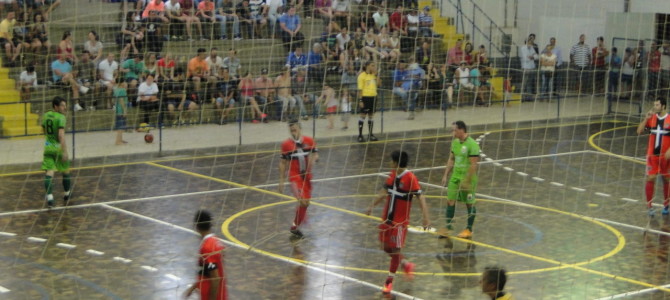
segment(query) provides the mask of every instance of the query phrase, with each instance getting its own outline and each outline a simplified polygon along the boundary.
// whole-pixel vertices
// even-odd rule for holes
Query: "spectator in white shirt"
[[[527,38],[525,45],[520,47],[519,51],[519,55],[521,60],[521,67],[523,72],[522,83],[522,101],[534,101],[534,96],[536,92],[537,82],[537,69],[535,61],[538,59],[538,55],[533,46],[532,40]]]
[[[35,67],[32,65],[27,66],[25,71],[20,74],[19,82],[20,86],[20,97],[22,101],[30,101],[31,97],[31,90],[37,86],[37,76],[35,71]]]
[[[112,95],[114,84],[116,80],[118,72],[119,66],[115,60],[115,54],[110,52],[105,60],[101,61],[98,65],[98,75],[100,84],[106,87],[106,106],[109,110],[112,106]]]
[[[214,87],[221,76],[221,72],[223,68],[223,58],[217,55],[218,49],[215,47],[210,50],[210,54],[205,60],[208,66],[210,71],[208,81],[211,87]]]
[[[374,20],[376,30],[379,30],[384,27],[388,26],[389,19],[389,15],[387,14],[386,10],[383,6],[379,6],[377,11],[372,16]]]
[[[553,52],[553,46],[548,46],[540,56],[540,68],[542,79],[541,92],[543,96],[548,97],[553,91],[554,80],[554,75],[556,66],[557,56]]]
[[[149,124],[149,113],[153,111],[157,111],[159,107],[159,97],[158,99],[159,90],[157,85],[154,81],[154,75],[148,75],[143,83],[139,85],[138,92],[138,96],[137,100],[142,111],[142,117],[143,123]]]

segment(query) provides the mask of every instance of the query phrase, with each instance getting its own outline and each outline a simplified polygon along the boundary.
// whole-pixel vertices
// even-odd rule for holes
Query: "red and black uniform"
[[[318,151],[315,142],[311,137],[306,136],[302,136],[297,140],[290,138],[283,142],[281,146],[281,158],[289,161],[288,175],[288,179],[291,184],[292,191],[295,197],[299,199],[311,199],[311,195],[312,187],[311,183],[312,175],[310,162],[310,155]],[[294,230],[303,223],[306,217],[307,207],[299,204],[296,209],[295,217],[291,230]]]
[[[227,293],[226,282],[223,265],[223,251],[225,248],[219,239],[213,234],[207,234],[202,240],[200,247],[200,251],[198,279],[198,286],[201,295],[201,299],[208,299],[211,285],[211,277],[219,277],[219,289],[216,300],[227,300]]]
[[[392,170],[390,176],[386,181],[384,187],[388,192],[387,201],[384,207],[382,217],[383,223],[379,225],[380,232],[379,237],[380,241],[386,246],[390,248],[402,248],[404,244],[408,225],[409,225],[412,200],[422,193],[420,184],[416,176],[407,169],[400,174],[396,174],[396,170]]]
[[[670,118],[667,113],[663,116],[659,116],[655,114],[648,120],[645,126],[651,133],[649,137],[647,153],[647,175],[662,175],[666,177],[670,176],[668,172],[668,162],[664,156],[670,147]]]

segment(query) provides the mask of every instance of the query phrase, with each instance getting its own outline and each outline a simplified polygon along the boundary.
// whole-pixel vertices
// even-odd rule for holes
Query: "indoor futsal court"
[[[368,217],[364,213],[389,171],[390,152],[401,149],[410,153],[410,167],[418,177],[427,196],[433,228],[445,227],[446,192],[440,185],[451,139],[450,129],[380,135],[380,142],[358,143],[348,137],[317,141],[321,157],[314,170],[314,197],[308,213],[305,239],[295,241],[288,232],[296,202],[289,192],[278,194],[278,144],[243,146],[237,150],[215,149],[198,151],[199,155],[164,157],[148,160],[139,155],[120,164],[99,165],[83,160],[73,171],[74,195],[68,208],[43,209],[43,173],[6,169],[0,180],[0,266],[1,286],[22,291],[3,295],[2,299],[178,299],[194,280],[199,238],[192,230],[195,210],[206,208],[215,215],[217,234],[226,241],[225,268],[230,299],[382,299],[380,289],[388,271],[389,258],[379,247],[377,232],[381,205]],[[393,297],[397,299],[484,299],[478,281],[485,266],[498,265],[509,270],[507,288],[517,299],[666,299],[670,293],[668,254],[670,247],[670,218],[659,214],[649,219],[644,203],[644,160],[647,137],[635,135],[636,121],[607,120],[587,119],[517,123],[500,126],[473,126],[468,132],[480,142],[483,154],[479,168],[478,210],[473,239],[439,239],[435,233],[410,231],[403,253],[417,265],[414,282],[396,278]],[[466,207],[457,204],[455,230],[465,227]],[[420,209],[415,204],[412,210],[413,225],[420,225]],[[58,184],[54,191],[58,201],[63,188]],[[658,183],[655,204],[660,205],[660,188]]]

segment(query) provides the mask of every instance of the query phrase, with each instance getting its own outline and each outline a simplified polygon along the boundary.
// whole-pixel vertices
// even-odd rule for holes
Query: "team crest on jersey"
[[[466,146],[462,146],[461,149],[461,153],[463,154],[467,153],[467,148]]]

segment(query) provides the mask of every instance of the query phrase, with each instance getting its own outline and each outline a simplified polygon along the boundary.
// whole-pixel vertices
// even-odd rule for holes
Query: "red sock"
[[[655,182],[653,181],[647,181],[646,184],[645,188],[647,204],[647,207],[650,208],[652,207],[652,198],[653,200]]]
[[[663,189],[664,200],[663,203],[664,207],[666,207],[668,206],[670,201],[669,197],[670,195],[670,183],[665,181],[664,180]]]
[[[396,273],[402,259],[402,255],[400,254],[391,254],[391,260],[390,265],[389,272],[394,274]]]
[[[295,217],[294,220],[294,224],[296,227],[301,225],[304,220],[306,217],[307,208],[306,206],[298,205],[296,209]]]

